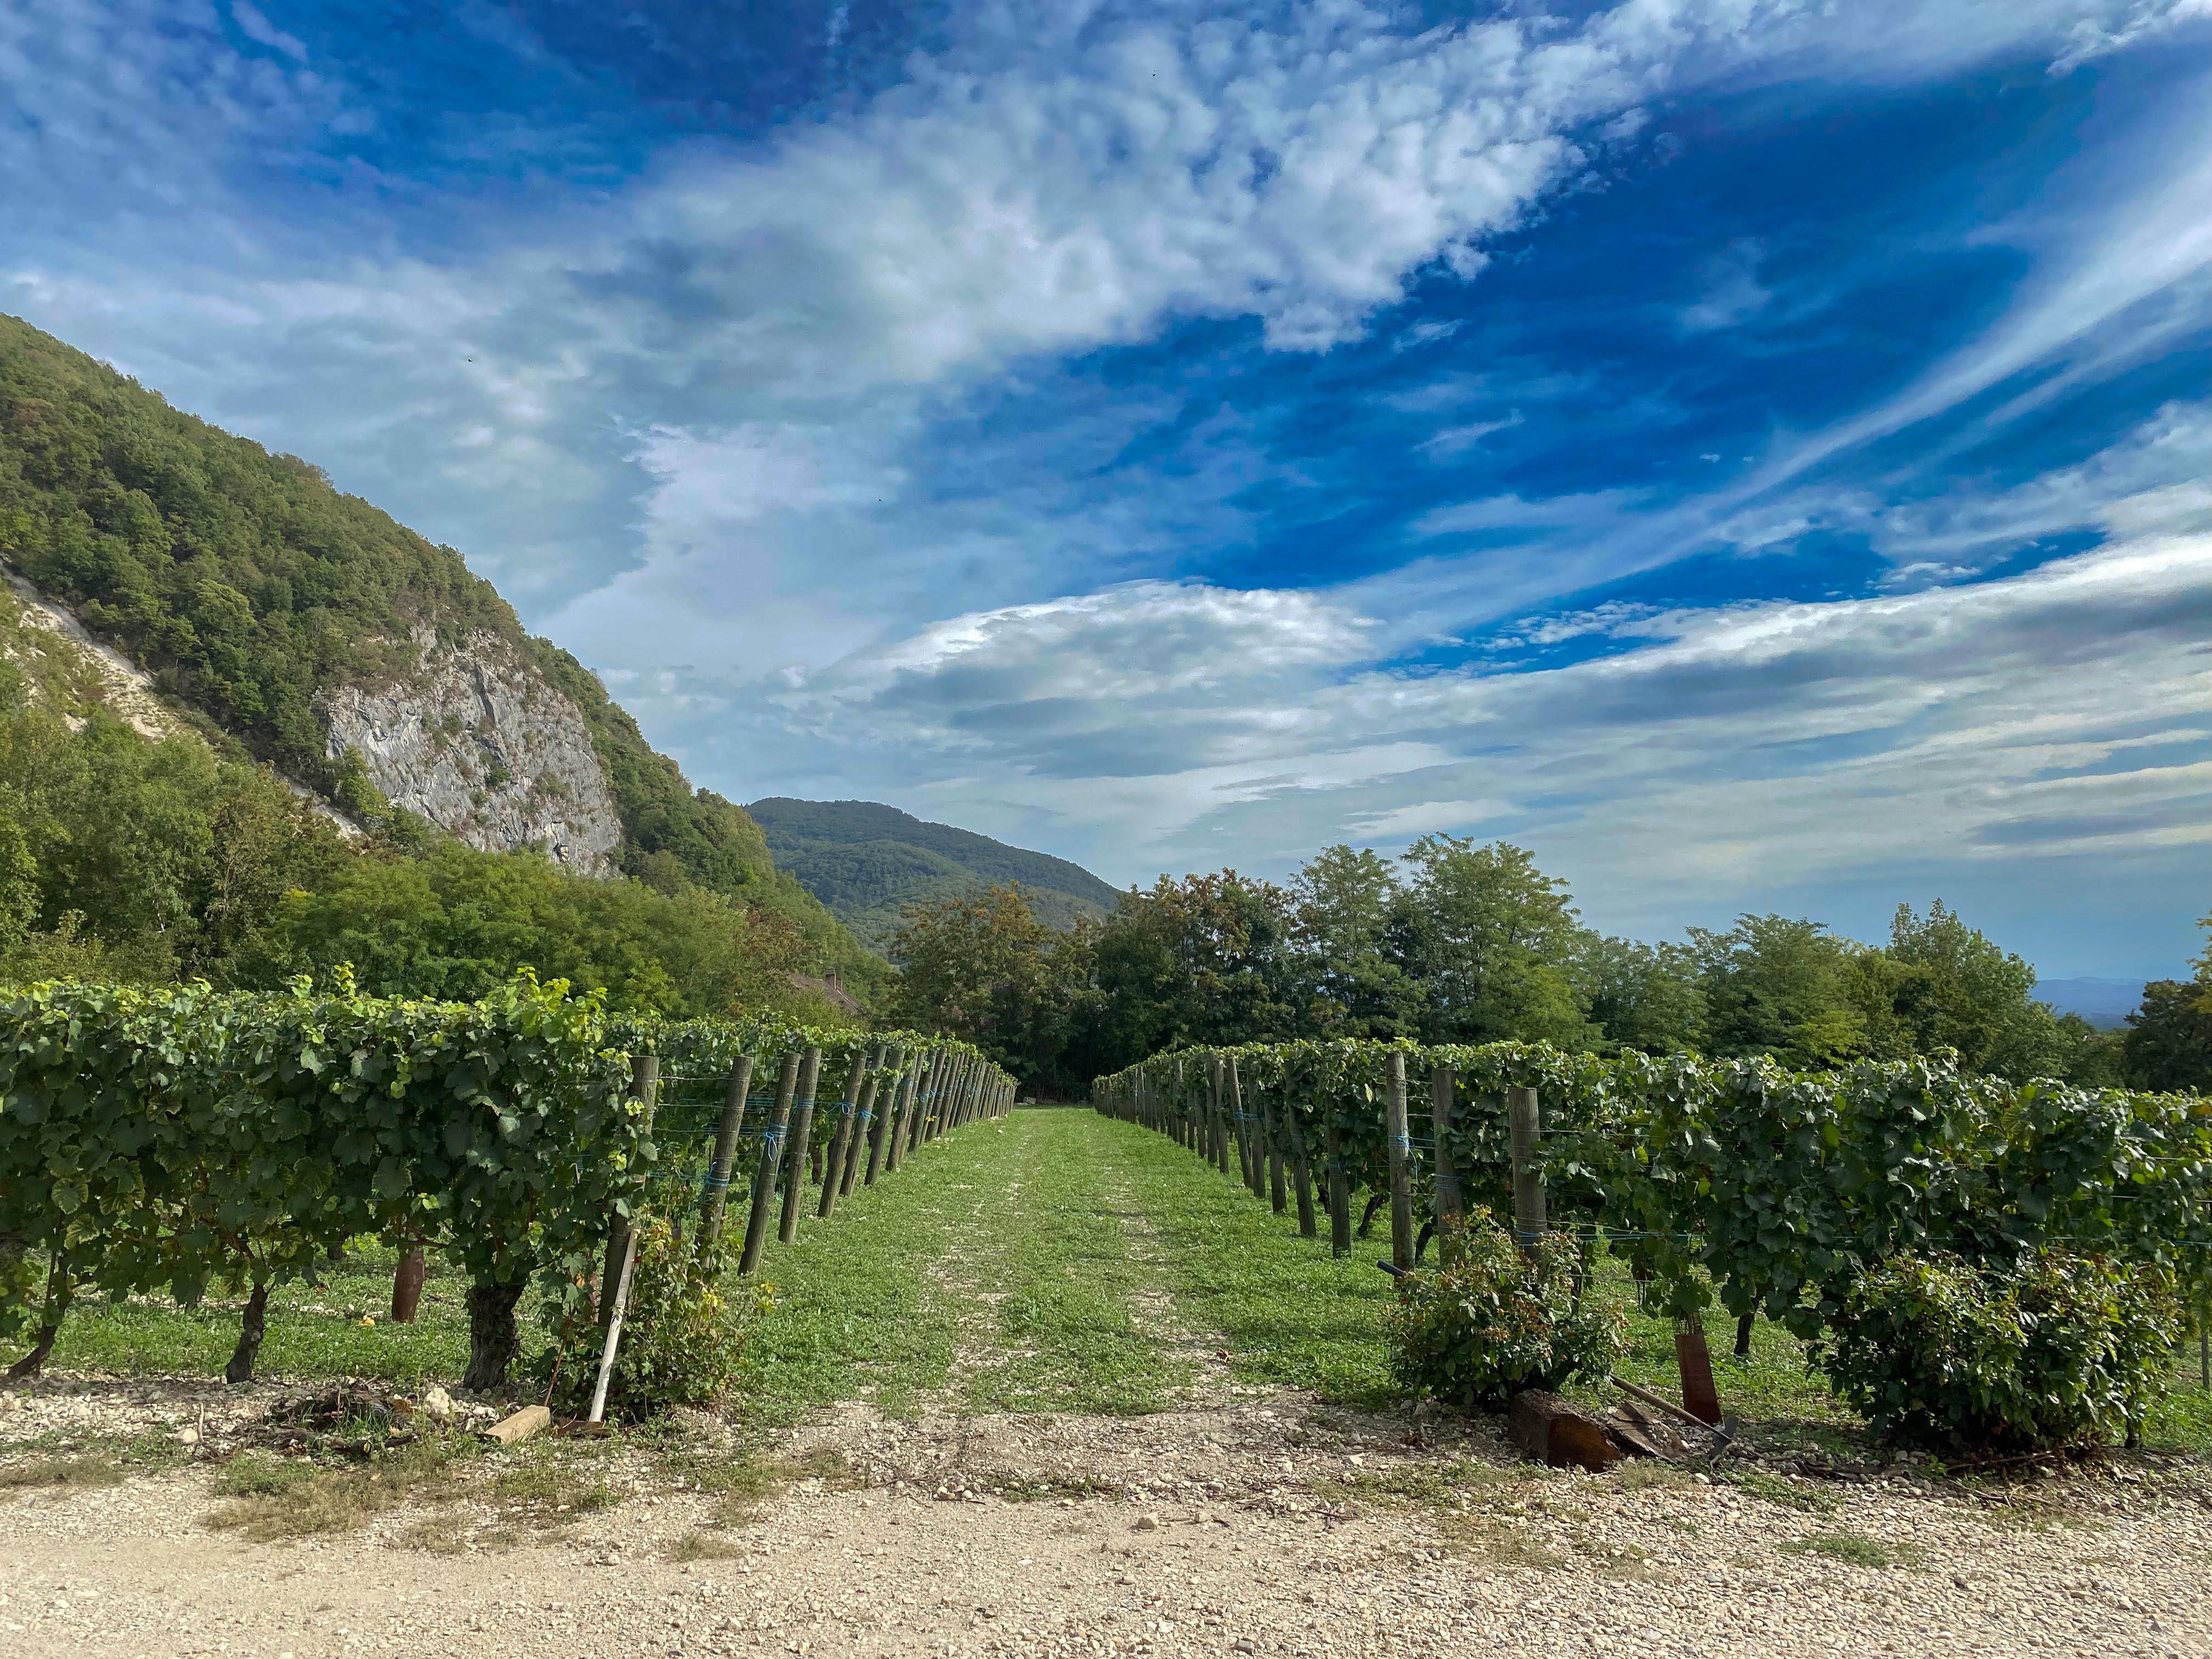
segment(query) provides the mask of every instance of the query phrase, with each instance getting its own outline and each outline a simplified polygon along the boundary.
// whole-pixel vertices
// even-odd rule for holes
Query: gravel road
[[[2212,1655],[2212,1489],[2195,1468],[2138,1461],[1979,1498],[1898,1471],[1845,1481],[1796,1477],[1784,1461],[1709,1482],[1647,1464],[1597,1477],[1518,1465],[1487,1425],[1356,1417],[1281,1394],[1207,1409],[1124,1419],[1011,1416],[890,1422],[854,1407],[797,1436],[786,1455],[831,1475],[799,1479],[736,1519],[726,1499],[679,1487],[671,1468],[714,1467],[711,1425],[672,1466],[669,1449],[602,1449],[593,1467],[623,1499],[580,1519],[558,1514],[520,1534],[482,1494],[447,1508],[427,1549],[419,1515],[404,1508],[339,1536],[257,1544],[210,1528],[212,1467],[191,1462],[100,1489],[24,1489],[0,1498],[0,1654],[309,1659],[320,1656],[969,1655]],[[206,1430],[203,1450],[275,1397],[187,1388],[54,1382],[0,1414],[0,1474],[118,1423],[138,1433]],[[505,1452],[473,1477],[489,1491]]]

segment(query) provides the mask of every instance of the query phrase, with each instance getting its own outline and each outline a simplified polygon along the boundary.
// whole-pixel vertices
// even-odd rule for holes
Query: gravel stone
[[[1018,1415],[890,1420],[861,1405],[842,1407],[793,1437],[789,1450],[840,1453],[852,1476],[799,1481],[741,1522],[656,1473],[641,1449],[611,1459],[607,1477],[628,1501],[502,1547],[486,1508],[448,1554],[410,1547],[412,1511],[380,1517],[359,1534],[262,1546],[207,1528],[213,1470],[207,1456],[100,1490],[28,1488],[0,1497],[0,1654],[356,1659],[381,1655],[549,1659],[683,1656],[1265,1656],[1685,1659],[1691,1656],[2055,1656],[2196,1659],[2212,1653],[2212,1491],[2197,1465],[2142,1457],[1976,1492],[1902,1464],[1852,1479],[1805,1480],[1778,1449],[1747,1486],[1725,1466],[1710,1484],[1636,1463],[1597,1477],[1518,1464],[1487,1421],[1357,1416],[1285,1394],[1136,1419]],[[206,1436],[217,1444],[278,1393],[193,1382],[42,1383],[0,1413],[0,1467],[52,1454],[56,1433],[112,1434],[121,1421],[175,1429],[208,1406]]]

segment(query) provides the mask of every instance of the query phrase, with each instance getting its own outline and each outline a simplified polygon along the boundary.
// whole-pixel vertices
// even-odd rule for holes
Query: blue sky
[[[1080,860],[1117,883],[1224,865],[1278,876],[1337,839],[1393,849],[1432,829],[1529,845],[1601,927],[1651,937],[1777,908],[1878,939],[1896,902],[1942,897],[2053,975],[2176,972],[2211,901],[2212,0],[1966,5],[1662,0],[1568,6],[496,3],[386,7],[50,0],[0,15],[0,301],[210,419],[310,459],[492,576],[533,627],[576,651],[698,780],[728,794],[872,798]]]

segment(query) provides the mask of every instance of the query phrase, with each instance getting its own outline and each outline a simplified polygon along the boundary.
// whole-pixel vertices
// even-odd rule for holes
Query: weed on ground
[[[1880,1569],[1917,1565],[1918,1553],[1906,1546],[1884,1543],[1855,1532],[1839,1531],[1812,1534],[1802,1539],[1784,1541],[1777,1547],[1782,1553],[1795,1555],[1816,1555],[1859,1567]]]
[[[226,1465],[216,1479],[215,1492],[226,1501],[208,1518],[210,1527],[235,1532],[258,1542],[354,1531],[410,1503],[454,1503],[468,1493],[466,1460],[448,1442],[425,1440],[357,1466],[329,1468],[304,1458],[283,1458],[254,1451],[242,1454]]]

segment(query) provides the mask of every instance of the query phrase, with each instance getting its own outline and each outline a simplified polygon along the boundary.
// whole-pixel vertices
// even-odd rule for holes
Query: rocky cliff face
[[[417,813],[471,846],[491,851],[534,845],[568,868],[593,876],[611,873],[622,832],[617,807],[582,715],[569,699],[529,672],[509,645],[491,634],[473,634],[457,647],[441,645],[433,629],[416,634],[421,672],[406,684],[342,688],[317,696],[333,760],[357,751],[372,781],[396,805]]]

